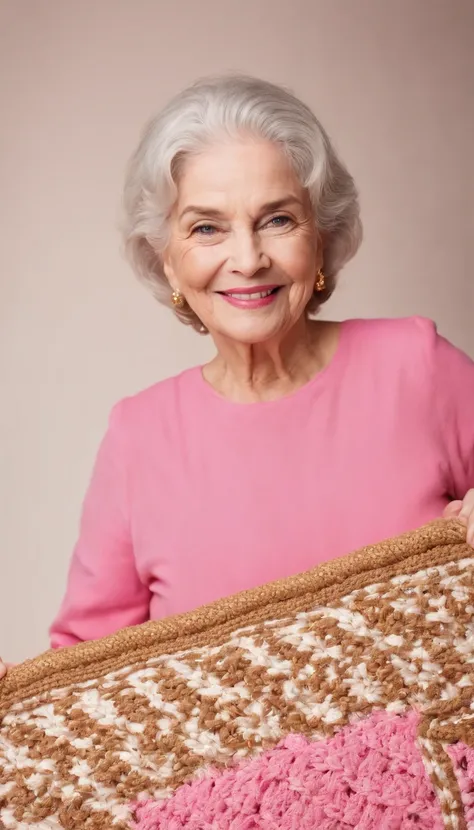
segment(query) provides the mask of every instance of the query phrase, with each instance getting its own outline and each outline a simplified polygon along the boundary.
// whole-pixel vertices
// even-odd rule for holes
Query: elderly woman
[[[181,321],[212,337],[217,352],[211,362],[159,383],[114,407],[84,504],[80,535],[72,560],[65,599],[50,632],[54,648],[102,636],[126,626],[188,610],[228,594],[300,571],[353,549],[408,530],[441,515],[460,515],[466,522],[468,542],[474,543],[474,416],[474,362],[436,333],[434,323],[421,319],[326,322],[313,318],[334,290],[338,273],[359,247],[362,235],[356,187],[319,122],[303,103],[283,89],[253,78],[232,77],[206,80],[179,94],[149,125],[130,164],[125,189],[125,244],[136,271]]]

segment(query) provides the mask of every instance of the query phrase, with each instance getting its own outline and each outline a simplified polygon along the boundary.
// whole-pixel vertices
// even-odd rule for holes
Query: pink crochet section
[[[447,751],[453,763],[454,769],[461,795],[461,798],[465,813],[465,817],[466,823],[469,828],[474,827],[474,749],[460,742],[447,748]]]
[[[162,802],[146,802],[135,806],[136,830],[277,830],[404,830],[442,830],[443,824],[438,803],[416,743],[418,715],[399,716],[379,711],[357,724],[340,731],[333,739],[312,742],[299,735],[290,735],[276,747],[257,758],[222,772],[210,769],[206,776],[181,786],[169,800]]]

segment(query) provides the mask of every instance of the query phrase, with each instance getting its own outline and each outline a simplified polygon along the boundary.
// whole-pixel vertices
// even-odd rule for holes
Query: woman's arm
[[[467,541],[474,546],[474,362],[464,353],[455,347],[444,338],[436,335],[434,351],[434,397],[439,431],[445,450],[450,480],[450,494],[453,500],[444,513],[448,517],[459,516],[467,524]]]
[[[142,583],[136,568],[130,526],[127,486],[126,455],[120,421],[121,404],[112,411],[108,430],[98,452],[91,481],[84,501],[79,536],[71,561],[66,591],[60,611],[50,629],[51,644],[53,648],[72,645],[82,641],[103,637],[121,628],[148,621],[150,593],[148,587]]]

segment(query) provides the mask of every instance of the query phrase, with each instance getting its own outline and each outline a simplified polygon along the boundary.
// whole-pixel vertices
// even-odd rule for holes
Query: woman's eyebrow
[[[221,210],[214,207],[208,207],[200,205],[188,205],[181,213],[179,217],[180,220],[189,213],[193,213],[201,216],[221,218],[225,215]],[[289,196],[280,199],[271,201],[264,204],[260,207],[259,212],[263,213],[285,208],[295,204],[302,206],[302,201],[295,196]]]
[[[188,205],[182,212],[178,218],[181,219],[189,213],[192,213],[205,216],[211,216],[221,218],[224,216],[223,212],[218,209],[209,207],[193,205]]]

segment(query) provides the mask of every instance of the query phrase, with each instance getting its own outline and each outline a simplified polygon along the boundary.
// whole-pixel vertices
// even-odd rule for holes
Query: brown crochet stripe
[[[430,776],[441,806],[445,827],[449,830],[469,830],[463,812],[461,795],[456,777],[449,758],[442,743],[427,737],[423,737],[418,740],[425,753],[425,761],[430,767]],[[424,733],[428,731],[426,722],[421,728]]]
[[[438,522],[416,532],[326,564],[306,574],[233,597],[180,617],[127,630],[104,640],[45,655],[11,672],[0,688],[0,826],[15,830],[42,822],[49,827],[128,830],[130,818],[130,802],[145,795],[163,799],[209,766],[222,767],[274,747],[283,736],[297,732],[316,740],[329,736],[376,709],[401,714],[415,710],[420,713],[419,745],[433,781],[447,828],[465,830],[459,790],[445,746],[456,740],[474,745],[474,721],[470,707],[474,682],[474,641],[470,635],[474,592],[474,552],[464,542],[465,528],[457,522]]]
[[[0,686],[0,717],[11,703],[56,688],[123,668],[131,663],[144,662],[150,657],[207,645],[219,644],[241,624],[252,625],[268,619],[276,619],[307,607],[309,602],[325,603],[384,578],[390,578],[401,570],[406,573],[466,556],[472,550],[465,544],[465,527],[458,521],[439,520],[411,533],[360,550],[345,557],[324,563],[305,573],[243,592],[188,613],[126,629],[102,639],[55,651],[50,651],[11,670]]]

